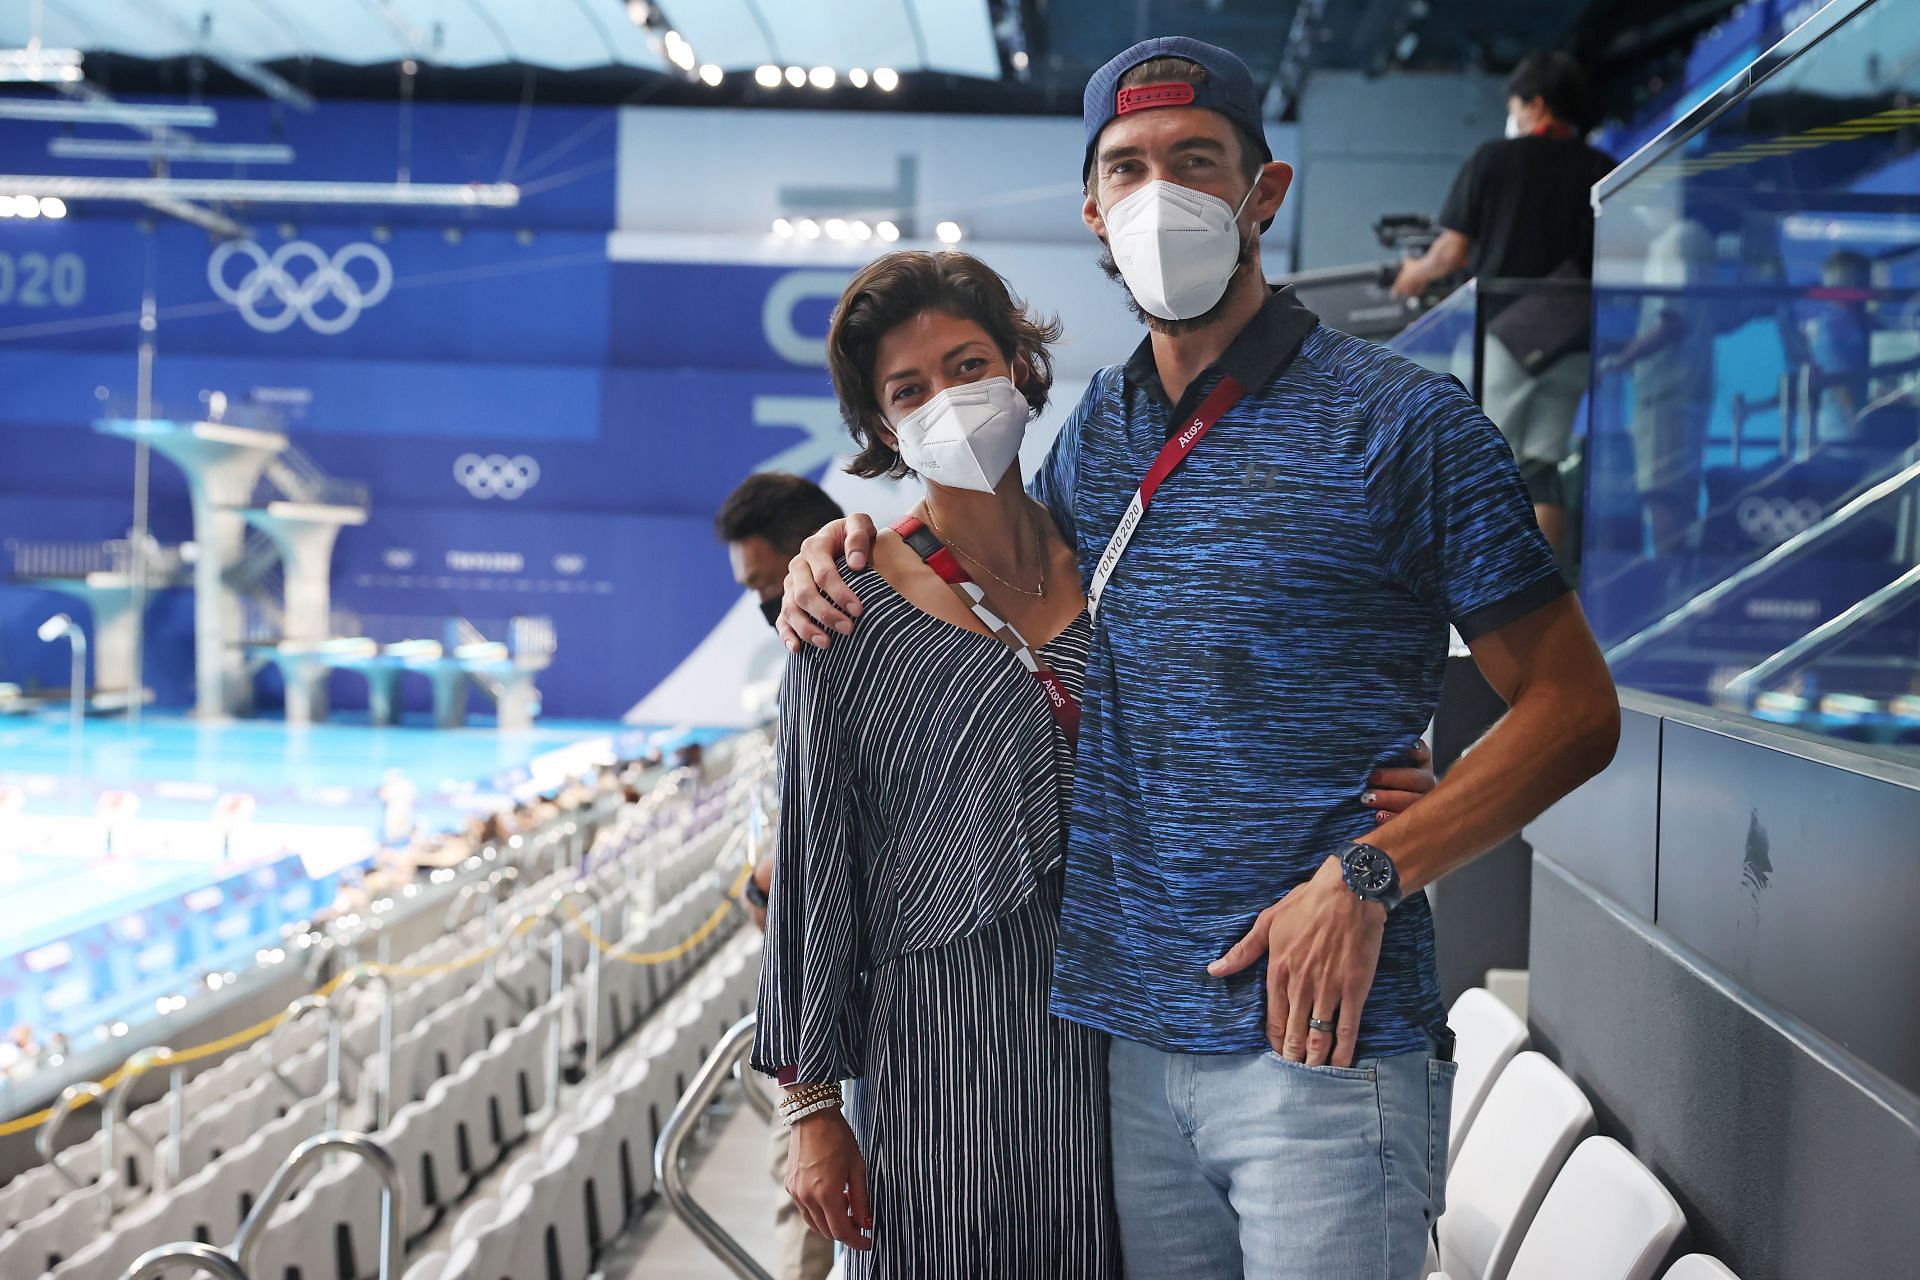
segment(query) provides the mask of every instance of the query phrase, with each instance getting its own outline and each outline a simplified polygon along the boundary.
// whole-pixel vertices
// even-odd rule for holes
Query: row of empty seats
[[[1688,1229],[1684,1214],[1670,1192],[1620,1142],[1596,1134],[1595,1110],[1579,1086],[1546,1056],[1529,1049],[1526,1024],[1511,1009],[1483,988],[1462,993],[1448,1015],[1458,1041],[1446,1208],[1436,1228],[1437,1256],[1429,1259],[1433,1280],[1654,1280]],[[1666,1280],[1734,1280],[1733,1273],[1711,1257],[1693,1253],[1664,1271]]]
[[[75,1189],[56,1168],[37,1168],[0,1190],[0,1206],[16,1223],[0,1235],[0,1277],[116,1278],[135,1257],[155,1245],[188,1239],[222,1243],[229,1239],[259,1190],[293,1145],[335,1121],[362,1130],[375,1127],[377,1090],[367,1087],[385,1078],[379,1031],[384,993],[369,986],[342,1002],[341,1079],[328,1079],[326,1029],[318,1018],[291,1025],[274,1037],[278,1073],[267,1070],[267,1044],[257,1043],[187,1083],[177,1173],[169,1180],[168,1098],[141,1109],[114,1136],[114,1170],[101,1170],[102,1134],[69,1149],[61,1161],[87,1184]],[[406,1233],[414,1237],[433,1228],[526,1135],[530,1121],[551,1101],[548,1039],[563,1023],[578,1028],[590,997],[584,978],[590,944],[577,928],[561,927],[563,990],[552,998],[551,932],[535,930],[482,965],[470,962],[509,917],[539,911],[581,884],[566,867],[526,886],[493,911],[396,962],[395,973],[439,969],[392,993],[393,1094],[385,1108],[392,1118],[374,1137],[394,1151],[408,1171]],[[724,899],[726,879],[713,869],[747,784],[737,776],[641,823],[626,805],[621,840],[603,843],[585,893],[599,904],[602,932],[619,929],[628,952],[662,948],[684,937]],[[254,1273],[324,1280],[374,1275],[378,1266],[377,1194],[350,1180],[352,1163],[335,1157],[270,1223]],[[633,1033],[683,973],[725,940],[720,931],[673,965],[604,964],[598,1043],[603,1052]],[[525,842],[523,869],[537,868],[546,856],[537,837]],[[306,1224],[331,1223],[321,1254]]]
[[[410,1264],[405,1280],[583,1280],[653,1191],[651,1156],[660,1128],[690,1079],[727,1027],[752,1008],[758,979],[759,937],[751,932],[736,938],[633,1042],[611,1057],[543,1131],[538,1145],[510,1164],[494,1193],[470,1205],[455,1222],[445,1248],[425,1253]]]

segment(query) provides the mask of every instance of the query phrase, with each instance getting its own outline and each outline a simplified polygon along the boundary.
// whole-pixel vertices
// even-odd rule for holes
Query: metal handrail
[[[382,1183],[380,1271],[378,1280],[401,1280],[403,1256],[402,1223],[404,1204],[404,1188],[399,1168],[388,1150],[363,1134],[334,1131],[314,1135],[298,1145],[273,1176],[239,1228],[230,1251],[237,1263],[240,1280],[245,1280],[260,1235],[274,1212],[299,1189],[301,1182],[318,1157],[330,1151],[342,1151],[356,1155],[373,1166]]]
[[[214,1275],[222,1280],[250,1280],[235,1261],[222,1251],[210,1245],[197,1242],[181,1242],[157,1247],[141,1255],[124,1275],[123,1280],[151,1280],[176,1269],[183,1263],[192,1265],[195,1272]]]
[[[263,1066],[294,1098],[304,1100],[306,1094],[281,1071],[275,1061],[275,1053],[288,1028],[310,1013],[317,1013],[328,1021],[329,1053],[329,1082],[338,1085],[338,1057],[336,1047],[340,1040],[339,1012],[323,995],[309,994],[291,1002],[282,1016],[263,1040],[261,1050]],[[339,1098],[337,1087],[328,1103],[328,1126],[337,1121]]]
[[[579,879],[566,889],[558,893],[553,901],[553,910],[576,897],[585,899],[589,906],[584,920],[588,931],[586,1008],[583,1020],[585,1043],[584,1069],[590,1073],[599,1063],[598,1037],[603,967],[602,950],[598,942],[603,936],[604,898],[594,892],[589,880]],[[562,950],[556,946],[556,973]]]
[[[1727,698],[1744,704],[1751,700],[1760,685],[1788,668],[1815,656],[1819,651],[1842,639],[1860,624],[1868,622],[1920,595],[1920,566],[1915,566],[1794,641],[1728,681],[1725,690]]]
[[[1717,605],[1728,596],[1818,542],[1836,534],[1871,507],[1920,478],[1920,461],[1916,461],[1862,492],[1803,531],[1787,539],[1767,553],[1679,606],[1658,620],[1606,651],[1605,657],[1611,666],[1633,657],[1656,640]]]
[[[662,1129],[654,1154],[654,1176],[670,1206],[709,1250],[742,1280],[773,1280],[772,1276],[691,1196],[682,1167],[683,1150],[695,1120],[704,1114],[734,1065],[751,1047],[756,1020],[751,1013],[730,1027],[703,1064]]]
[[[35,1138],[35,1147],[42,1159],[77,1190],[90,1185],[62,1162],[54,1139],[68,1117],[84,1101],[91,1101],[101,1106],[102,1145],[99,1177],[103,1180],[113,1172],[114,1114],[107,1104],[108,1091],[96,1082],[89,1081],[72,1085],[63,1090]]]
[[[381,1062],[381,1079],[376,1083],[377,1099],[375,1114],[375,1127],[384,1131],[391,1119],[393,1088],[393,1016],[394,987],[386,972],[379,965],[361,964],[348,971],[331,994],[331,999],[338,1001],[346,992],[363,983],[378,983],[381,993],[378,1027],[378,1052]],[[365,1078],[365,1060],[356,1056],[355,1060],[361,1079]],[[345,1050],[344,1035],[341,1044]]]
[[[532,922],[544,927],[550,939],[550,972],[549,999],[557,1013],[558,1002],[565,992],[565,926],[558,916],[558,907],[576,892],[568,889],[556,891],[544,906],[530,911],[517,911],[509,919],[501,946],[503,950],[515,940],[523,923]],[[561,1064],[562,1050],[562,1032],[559,1018],[555,1016],[549,1021],[547,1052],[548,1095],[545,1110],[549,1115],[557,1113],[563,1080]],[[518,995],[496,973],[495,982],[524,1006]]]
[[[116,1131],[123,1130],[160,1165],[160,1145],[128,1120],[128,1095],[141,1077],[154,1067],[168,1065],[175,1057],[174,1050],[165,1046],[155,1046],[134,1054],[120,1069],[119,1078],[108,1095],[104,1105]],[[156,1168],[156,1183],[160,1173],[165,1172],[165,1187],[171,1187],[179,1178],[184,1076],[182,1067],[176,1066],[170,1071],[167,1152],[163,1169]]]

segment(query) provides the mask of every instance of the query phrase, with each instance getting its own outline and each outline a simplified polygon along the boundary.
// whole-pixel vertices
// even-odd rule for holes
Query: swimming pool
[[[593,722],[551,722],[516,732],[339,723],[297,727],[266,720],[213,723],[148,714],[136,729],[123,720],[89,721],[74,751],[65,716],[50,714],[0,719],[0,1031],[20,1022],[74,1039],[112,1021],[148,1015],[210,971],[237,968],[279,939],[281,928],[331,901],[342,873],[366,862],[376,850],[386,805],[381,789],[403,777],[414,792],[414,820],[428,828],[450,828],[518,791],[540,789],[605,752],[636,753],[653,741],[670,747],[683,733]]]

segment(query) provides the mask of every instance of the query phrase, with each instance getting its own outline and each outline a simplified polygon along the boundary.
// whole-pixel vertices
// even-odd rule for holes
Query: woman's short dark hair
[[[1554,116],[1570,125],[1584,128],[1588,107],[1588,85],[1586,75],[1572,55],[1558,51],[1537,51],[1524,56],[1506,81],[1508,94],[1525,102],[1539,96]]]
[[[1046,404],[1053,379],[1049,346],[1062,332],[1057,320],[1038,317],[1010,292],[1002,277],[969,253],[949,251],[895,251],[869,264],[849,283],[834,312],[827,340],[828,364],[843,420],[862,451],[846,469],[858,477],[905,476],[909,470],[896,450],[881,437],[886,421],[874,383],[877,346],[888,333],[922,313],[935,311],[980,325],[1011,365],[1025,364],[1025,379],[1015,377],[1032,411],[1037,414]]]

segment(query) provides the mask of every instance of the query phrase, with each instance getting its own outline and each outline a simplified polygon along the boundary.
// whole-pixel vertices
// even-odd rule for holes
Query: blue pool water
[[[413,784],[415,822],[430,828],[452,828],[533,778],[542,759],[570,748],[608,746],[626,755],[665,735],[605,723],[551,722],[509,733],[478,726],[455,730],[345,722],[295,728],[273,721],[204,722],[148,714],[135,731],[123,720],[88,721],[74,753],[64,715],[0,718],[0,1030],[18,1020],[78,1037],[108,1019],[151,1013],[155,997],[186,988],[208,969],[236,967],[277,939],[279,927],[331,901],[343,870],[372,851],[385,811],[380,789],[397,773]],[[223,833],[215,807],[237,794],[252,801],[247,822]]]

